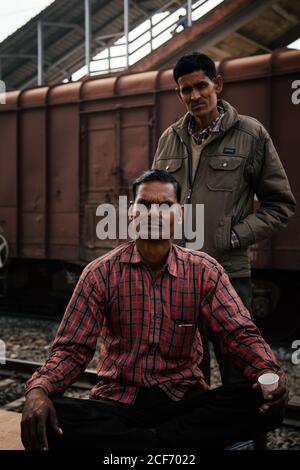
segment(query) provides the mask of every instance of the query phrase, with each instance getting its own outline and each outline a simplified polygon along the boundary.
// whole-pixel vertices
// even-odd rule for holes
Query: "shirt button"
[[[223,167],[227,167],[228,165],[227,161],[226,163],[225,161],[222,165]]]

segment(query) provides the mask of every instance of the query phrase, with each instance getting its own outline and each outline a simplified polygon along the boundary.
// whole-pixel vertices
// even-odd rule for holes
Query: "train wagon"
[[[0,104],[0,287],[3,306],[9,297],[23,305],[26,299],[42,300],[46,298],[51,309],[55,309],[51,302],[55,298],[67,299],[83,266],[116,245],[110,240],[101,240],[97,237],[96,228],[98,222],[97,207],[103,203],[117,204],[119,195],[131,197],[131,184],[136,175],[151,166],[158,139],[163,130],[183,114],[184,108],[175,95],[172,69],[132,74],[122,74],[93,77],[82,81],[8,92],[5,104]],[[300,196],[299,160],[300,136],[300,51],[284,49],[268,54],[222,61],[216,65],[224,78],[225,85],[222,97],[238,109],[241,114],[248,114],[260,120],[270,133],[286,170],[296,199]],[[299,326],[298,314],[300,303],[297,293],[300,288],[300,223],[299,210],[288,226],[270,240],[251,247],[252,258],[255,314],[259,317],[267,336],[271,334],[278,340],[294,335]]]

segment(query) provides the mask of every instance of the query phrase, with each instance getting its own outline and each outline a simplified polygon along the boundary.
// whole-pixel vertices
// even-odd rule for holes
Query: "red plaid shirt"
[[[38,369],[27,383],[26,391],[41,385],[49,394],[62,393],[84,370],[94,354],[98,337],[101,338],[98,371],[99,381],[91,391],[90,398],[107,398],[130,404],[134,402],[140,386],[150,387],[158,385],[172,400],[180,400],[191,386],[198,382],[201,388],[208,388],[200,368],[203,352],[201,336],[196,325],[205,319],[220,341],[225,353],[231,354],[235,363],[252,382],[265,370],[279,371],[272,351],[263,339],[229,281],[222,267],[207,254],[172,245],[167,261],[160,275],[155,280],[141,258],[134,241],[129,241],[89,264],[84,270],[75,289],[58,330],[50,355],[44,366]]]

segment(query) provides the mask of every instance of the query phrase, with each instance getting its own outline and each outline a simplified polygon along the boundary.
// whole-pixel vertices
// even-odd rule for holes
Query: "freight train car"
[[[2,237],[0,243],[2,266],[0,270],[2,295],[23,303],[25,298],[45,299],[45,294],[51,307],[51,300],[60,293],[63,299],[68,296],[80,271],[85,264],[113,247],[115,242],[98,239],[96,233],[97,218],[96,209],[103,202],[116,204],[120,195],[130,195],[132,181],[137,174],[150,167],[158,139],[164,129],[185,111],[175,96],[172,69],[134,74],[96,77],[84,81],[10,92],[6,95],[6,104],[0,104],[0,233]],[[260,120],[270,132],[288,175],[297,201],[300,195],[299,161],[300,135],[300,50],[279,50],[269,54],[224,61],[218,64],[218,71],[224,76],[225,85],[222,97],[238,108],[240,113],[250,115]],[[255,294],[255,310],[267,332],[270,324],[275,337],[285,338],[299,328],[298,314],[300,303],[297,293],[300,288],[300,221],[298,212],[288,227],[270,240],[253,247],[252,254]]]

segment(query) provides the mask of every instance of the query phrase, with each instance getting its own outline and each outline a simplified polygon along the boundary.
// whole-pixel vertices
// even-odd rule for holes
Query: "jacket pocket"
[[[170,173],[174,173],[178,172],[181,168],[183,164],[183,159],[181,158],[176,158],[170,159],[172,158],[168,158],[164,159],[160,159],[156,161],[155,167],[156,169],[168,171]]]
[[[218,228],[215,233],[215,245],[219,253],[220,252],[228,252],[228,249],[229,251],[231,247],[230,243],[231,233],[232,222],[231,224],[232,218],[230,217],[225,217],[220,223]]]
[[[240,181],[242,168],[243,158],[235,157],[230,157],[217,156],[213,157],[209,157],[208,167],[207,182],[207,186],[210,190],[215,191],[233,191],[238,185]]]

